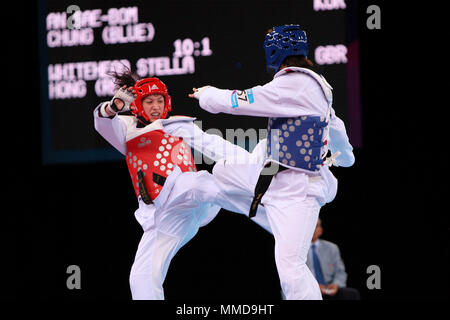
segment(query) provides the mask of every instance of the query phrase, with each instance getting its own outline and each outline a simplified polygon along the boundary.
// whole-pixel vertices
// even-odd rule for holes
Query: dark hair
[[[294,56],[289,56],[284,59],[280,66],[280,70],[283,67],[291,67],[289,66],[295,67],[310,68],[314,65],[312,61],[307,58],[303,55],[298,55]]]
[[[121,74],[115,70],[113,71],[107,72],[107,76],[108,75],[114,78],[114,84],[116,85],[116,89],[118,89],[125,85],[128,87],[133,86],[136,82],[140,80],[140,77],[135,73],[131,71],[128,67],[124,66],[124,70]]]

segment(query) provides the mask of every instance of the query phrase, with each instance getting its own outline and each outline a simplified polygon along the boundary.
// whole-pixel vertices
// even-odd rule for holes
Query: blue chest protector
[[[323,164],[322,155],[322,148],[325,144],[322,140],[324,135],[324,128],[328,125],[324,117],[314,116],[303,116],[294,118],[269,118],[268,131],[270,135],[267,140],[267,150],[268,158],[288,167],[299,168],[305,169],[311,171],[318,171]]]
[[[327,117],[313,116],[303,116],[287,118],[269,118],[268,127],[267,147],[266,154],[269,161],[273,161],[289,168],[299,168],[314,172],[319,170],[324,163],[323,159],[328,150],[327,144],[329,116],[332,102],[331,87],[324,78],[307,69],[299,68],[291,68],[294,70],[285,70],[288,72],[296,71],[305,73],[311,76],[318,82],[322,89],[329,105]]]

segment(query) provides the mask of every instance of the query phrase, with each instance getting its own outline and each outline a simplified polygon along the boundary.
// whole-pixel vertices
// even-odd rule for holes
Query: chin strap
[[[141,116],[136,116],[136,117],[138,120],[138,126],[136,127],[140,128],[144,127],[150,124],[151,122],[146,120],[146,119]]]

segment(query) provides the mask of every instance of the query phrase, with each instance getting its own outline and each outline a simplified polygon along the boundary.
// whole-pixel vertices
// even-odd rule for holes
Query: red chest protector
[[[177,137],[166,134],[161,130],[153,130],[138,136],[126,142],[127,149],[126,160],[136,194],[137,198],[140,195],[138,177],[138,170],[142,171],[144,176],[143,181],[149,195],[152,201],[158,196],[162,189],[162,185],[157,183],[154,177],[162,177],[167,178],[173,171],[176,164],[182,172],[193,171],[197,171],[191,151],[189,146],[186,145],[182,138]]]

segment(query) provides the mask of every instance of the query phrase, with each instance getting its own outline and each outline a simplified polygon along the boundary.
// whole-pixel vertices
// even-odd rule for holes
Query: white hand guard
[[[197,89],[197,91],[193,93],[194,97],[198,100],[200,99],[200,96],[204,90],[207,90],[205,89],[212,87],[208,85]]]
[[[130,105],[135,99],[133,93],[129,91],[125,88],[120,88],[116,93],[109,103],[110,109],[112,111],[116,113],[118,112],[122,112],[129,111],[130,109]],[[118,109],[114,102],[115,98],[121,100],[124,104],[123,108],[122,109]]]
[[[331,156],[326,158],[323,163],[324,165],[333,166],[338,166],[336,158],[342,153],[339,151],[336,152],[331,155]]]

